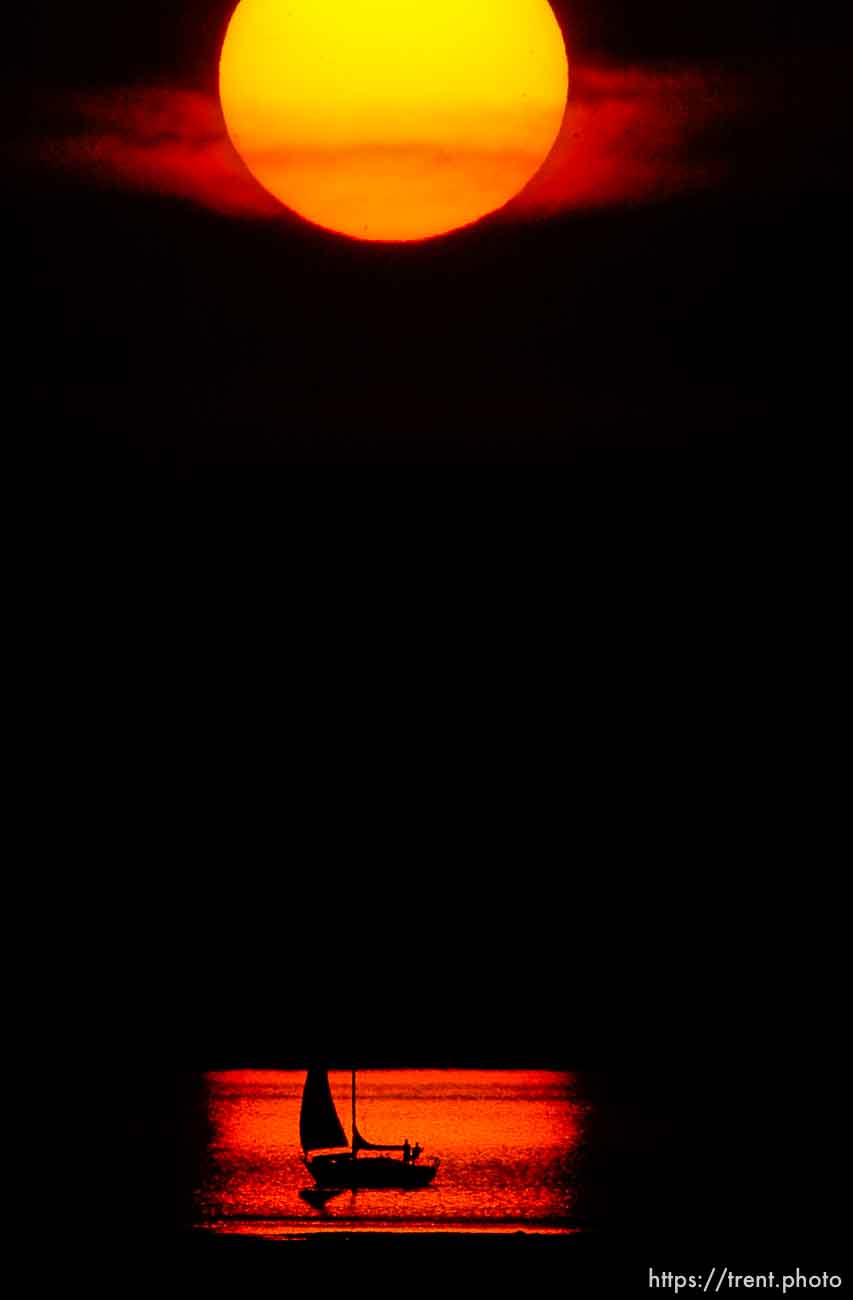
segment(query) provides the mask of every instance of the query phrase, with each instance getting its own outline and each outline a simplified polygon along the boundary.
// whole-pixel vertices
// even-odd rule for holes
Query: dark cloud
[[[512,207],[517,212],[556,211],[655,201],[710,190],[747,197],[835,183],[844,155],[848,62],[842,54],[822,48],[763,60],[743,56],[715,62],[630,65],[591,63],[576,65],[563,131],[547,163]]]
[[[708,190],[751,194],[834,180],[841,165],[846,61],[823,50],[816,54],[797,53],[764,62],[746,58],[698,64],[622,65],[601,62],[574,63],[569,104],[560,137],[546,165],[505,212],[508,219],[572,210],[651,202]],[[49,168],[72,171],[101,186],[145,191],[187,199],[220,212],[261,217],[281,216],[282,208],[255,182],[229,142],[216,96],[177,88],[133,87],[117,90],[36,98],[30,135],[15,142],[16,153]]]
[[[275,215],[281,208],[253,180],[227,138],[218,102],[212,97],[199,92],[175,89],[133,87],[95,94],[47,95],[38,100],[31,135],[16,142],[14,152],[22,161],[76,173],[104,187],[147,191],[187,199],[218,211],[240,215]]]

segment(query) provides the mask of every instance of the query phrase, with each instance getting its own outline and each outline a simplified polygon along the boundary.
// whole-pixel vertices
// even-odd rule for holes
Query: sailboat
[[[319,1187],[360,1189],[373,1188],[398,1188],[413,1189],[427,1186],[434,1179],[440,1162],[437,1158],[419,1164],[420,1147],[410,1148],[407,1140],[402,1146],[368,1142],[359,1132],[356,1120],[356,1071],[352,1069],[352,1141],[348,1142],[331,1093],[327,1068],[312,1067],[308,1070],[303,1091],[300,1119],[300,1138],[306,1167]],[[402,1152],[399,1158],[387,1153]],[[375,1155],[361,1154],[367,1152],[384,1153]]]

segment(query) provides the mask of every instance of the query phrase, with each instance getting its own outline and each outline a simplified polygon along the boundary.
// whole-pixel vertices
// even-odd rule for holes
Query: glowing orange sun
[[[421,240],[466,225],[502,206],[522,188],[544,162],[560,130],[568,91],[568,64],[562,35],[548,0],[241,0],[230,21],[220,60],[220,97],[230,139],[257,180],[283,204],[320,226],[364,240]]]

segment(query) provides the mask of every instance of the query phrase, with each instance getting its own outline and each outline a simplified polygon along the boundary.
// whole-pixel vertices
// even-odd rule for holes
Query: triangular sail
[[[367,1150],[401,1151],[405,1149],[403,1145],[378,1144],[371,1142],[364,1138],[356,1127],[354,1131],[353,1148],[355,1151],[364,1149]]]
[[[300,1116],[300,1137],[303,1151],[350,1146],[336,1110],[330,1087],[327,1070],[323,1068],[309,1068],[304,1086]]]

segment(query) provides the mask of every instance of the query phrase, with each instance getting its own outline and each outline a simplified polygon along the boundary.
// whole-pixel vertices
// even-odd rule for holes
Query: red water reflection
[[[358,1125],[364,1136],[374,1141],[422,1143],[425,1158],[438,1156],[442,1163],[434,1185],[417,1191],[375,1190],[340,1194],[321,1208],[307,1204],[300,1194],[314,1185],[302,1162],[298,1123],[304,1072],[242,1070],[207,1075],[209,1117],[213,1132],[206,1175],[197,1195],[198,1220],[216,1231],[284,1235],[321,1230],[372,1231],[570,1231],[577,1188],[575,1158],[587,1108],[576,1098],[573,1076],[552,1071],[399,1070],[358,1073]],[[350,1074],[332,1071],[330,1079],[338,1111],[348,1133],[350,1122]]]

